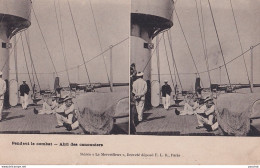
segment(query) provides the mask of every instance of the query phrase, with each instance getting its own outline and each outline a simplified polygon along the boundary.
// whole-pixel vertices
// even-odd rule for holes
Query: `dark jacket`
[[[170,95],[172,91],[171,87],[169,86],[171,85],[163,85],[162,88],[162,97],[166,97],[166,94]]]
[[[29,86],[27,84],[24,84],[20,85],[20,96],[24,96],[24,94],[27,94],[28,95],[30,90]]]

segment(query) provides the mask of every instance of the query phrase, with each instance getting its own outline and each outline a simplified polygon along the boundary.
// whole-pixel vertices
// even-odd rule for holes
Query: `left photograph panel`
[[[0,134],[53,134],[106,135],[129,134],[129,63],[130,1],[107,0],[10,0],[0,0],[0,11]]]

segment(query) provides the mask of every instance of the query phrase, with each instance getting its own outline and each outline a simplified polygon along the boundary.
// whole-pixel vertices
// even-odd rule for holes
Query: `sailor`
[[[218,127],[218,123],[216,122],[214,122],[215,112],[215,106],[212,98],[208,97],[207,97],[204,102],[205,104],[198,110],[196,110],[196,115],[198,120],[198,124],[200,124],[195,128],[199,129],[201,128],[205,128],[209,131],[216,130]]]
[[[134,81],[136,80],[137,71],[136,70],[135,63],[132,63],[130,67],[130,90],[132,93],[132,87],[134,86],[132,86]]]
[[[135,101],[136,108],[137,110],[139,123],[140,122],[143,120],[143,115],[145,99],[145,95],[147,91],[147,84],[145,80],[143,78],[143,74],[144,76],[143,72],[138,72],[136,76],[137,76],[137,79],[134,81],[133,86],[133,91],[132,91]]]
[[[28,97],[30,89],[28,85],[27,85],[25,80],[24,79],[23,84],[20,85],[20,94],[22,106],[23,109],[27,109],[28,103]]]
[[[178,113],[178,111],[176,108],[175,113],[178,115],[191,115],[195,114],[195,112],[199,107],[199,99],[195,99],[193,100],[188,96],[184,98],[186,99],[185,100],[184,109]]]
[[[34,108],[34,113],[37,114],[52,114],[56,113],[56,109],[58,108],[58,97],[56,96],[52,96],[52,102],[50,103],[52,104],[48,103],[48,99],[44,99],[44,102],[41,110],[39,111],[35,109],[37,108]]]
[[[2,78],[3,73],[0,71],[0,122],[2,119],[2,113],[3,109],[4,95],[6,91],[6,83]]]
[[[74,130],[78,128],[79,128],[79,123],[76,118],[75,113],[75,108],[74,104],[72,100],[72,97],[68,96],[64,99],[64,103],[56,110],[56,114],[58,125],[57,124],[56,128],[64,127],[63,126],[69,131]]]
[[[170,97],[172,90],[170,86],[169,84],[168,86],[168,80],[165,80],[164,83],[165,83],[162,87],[162,100],[164,107],[164,109],[168,110],[170,105]]]

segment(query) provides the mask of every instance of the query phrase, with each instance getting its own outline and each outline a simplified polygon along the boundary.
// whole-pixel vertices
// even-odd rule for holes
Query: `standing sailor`
[[[1,71],[0,72],[0,122],[2,119],[2,113],[3,109],[4,95],[6,91],[6,82],[2,79],[2,75],[3,75]]]
[[[167,80],[163,81],[166,83],[162,86],[162,100],[164,107],[164,109],[168,110],[170,105],[170,97],[172,90],[170,86],[169,84],[168,86],[168,82]]]
[[[25,80],[24,80],[22,85],[20,85],[20,92],[22,107],[23,109],[27,109],[28,103],[28,97],[30,89],[28,85],[27,85]]]
[[[137,76],[137,79],[134,81],[133,86],[133,91],[132,91],[134,95],[135,103],[138,115],[138,119],[140,123],[141,122],[143,118],[143,114],[145,99],[145,95],[147,91],[147,84],[145,80],[144,82],[143,75],[144,75],[143,72],[138,72],[136,76]]]

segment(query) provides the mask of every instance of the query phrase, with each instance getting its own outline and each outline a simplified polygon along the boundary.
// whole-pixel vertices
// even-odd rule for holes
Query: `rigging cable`
[[[172,55],[173,63],[177,74],[177,78],[178,77],[181,88],[182,92],[183,90],[182,83],[181,82],[177,67],[173,52],[172,46],[172,42],[171,42],[169,37],[169,33],[167,30],[168,39],[170,47],[170,48]],[[176,82],[177,84],[177,79]]]
[[[31,89],[33,87],[32,82],[30,75],[30,74],[27,61],[25,53],[25,49],[23,41],[22,34],[20,33],[21,40],[22,42],[22,46],[24,55],[26,66],[29,78],[31,86]],[[17,80],[17,82],[18,82],[18,81]]]
[[[87,68],[85,59],[83,53],[81,45],[78,34],[75,23],[71,8],[69,1],[70,0],[67,0],[67,1],[69,8],[70,13],[74,27],[74,28],[78,42],[81,54],[84,64],[84,65],[87,75],[89,83],[91,83],[89,75]]]
[[[34,85],[33,86],[35,85],[35,80],[34,73],[33,64],[31,60],[31,64],[32,76],[32,80]],[[28,44],[29,46],[29,33],[28,31],[27,35],[25,31],[25,36],[27,36],[28,38]],[[33,89],[33,91],[34,91],[34,90]]]
[[[244,55],[242,54],[245,54],[251,50],[251,48],[250,48],[241,54],[237,56],[231,60],[226,63],[226,65],[233,62],[234,61],[242,56]],[[209,70],[209,71],[213,71],[223,67],[225,66],[223,63],[223,65],[210,69]],[[192,75],[197,73],[180,73],[178,74],[185,75]],[[257,45],[252,46],[252,48],[254,48],[260,45],[260,43],[255,44]],[[200,74],[209,72],[206,70],[207,71],[203,71],[199,72]],[[169,74],[160,74],[163,75],[171,75]]]
[[[171,78],[173,87],[174,89],[174,83],[171,70],[168,56],[167,51],[165,39],[164,34],[164,32],[162,36],[163,36],[163,37],[165,49],[165,52],[167,60],[168,65]]]
[[[110,50],[110,48],[109,48],[105,50],[99,54],[92,58],[86,61],[79,65],[69,68],[68,70],[72,70],[78,68],[78,67],[88,63],[97,58],[100,56],[102,56],[102,54],[103,54]],[[129,37],[126,38],[119,42],[112,46],[114,47],[120,44],[129,39]],[[63,71],[60,71],[57,73],[61,73],[65,71],[66,70],[61,70]]]
[[[232,1],[230,0],[230,3],[232,11],[233,16],[236,29],[236,31],[238,36],[241,52],[242,53],[243,53],[243,49],[240,36],[239,33],[238,27],[237,24],[235,15],[232,3]],[[243,55],[243,59],[245,67],[246,73],[247,73],[247,77],[249,82],[250,85],[251,83],[251,81],[250,80],[248,71],[246,63],[244,53]]]
[[[176,84],[177,86],[177,79],[176,68],[178,67],[175,67],[176,65],[175,59],[173,57],[173,62],[174,60],[173,65],[174,69],[174,73]],[[170,47],[172,47],[172,41],[171,33],[166,33],[169,34],[168,40],[170,40],[171,40],[171,43],[169,43]],[[173,56],[173,51],[172,54]],[[169,42],[170,42],[170,41],[169,41]]]
[[[70,80],[68,71],[67,68],[68,70],[66,58],[64,45],[63,43],[64,41],[62,39],[63,34],[62,31],[63,33],[62,27],[61,13],[60,14],[60,22],[61,22],[59,25],[59,23],[57,10],[56,7],[57,9],[56,4],[56,0],[54,0],[54,5],[56,20],[58,28],[60,43],[61,43],[61,47],[64,60],[65,66],[66,71],[69,84],[70,84]],[[60,13],[60,10],[59,11]],[[61,26],[60,25],[61,23]]]
[[[209,70],[208,58],[207,57],[206,51],[203,40],[202,30],[200,22],[199,11],[198,7],[197,0],[195,0],[196,6],[197,15],[199,28],[200,29],[201,43],[202,41],[203,52],[206,64],[207,71],[208,69]],[[211,87],[212,82],[211,81],[210,72],[208,71],[208,75],[210,84]]]
[[[156,49],[157,61],[157,65],[158,77],[159,85],[161,83],[160,78],[161,80],[160,75],[160,66],[159,53],[159,47]],[[156,37],[156,45],[159,46],[159,35],[157,36]]]
[[[93,18],[95,26],[96,31],[97,33],[99,44],[101,51],[102,52],[103,52],[103,48],[102,47],[99,33],[95,17],[92,5],[91,0],[89,0],[90,5]],[[108,83],[110,83],[110,80],[107,69],[107,65],[106,64],[104,55],[102,54],[103,61],[105,66],[106,76],[107,74]],[[112,88],[110,88],[111,90],[112,92]]]
[[[44,42],[49,56],[53,66],[54,70],[56,74],[57,77],[58,75],[58,74],[55,66],[50,52],[45,38],[43,34],[43,32],[41,28],[36,14],[32,5],[32,9],[34,10],[32,10],[36,20],[38,26],[42,37]]]
[[[175,10],[175,13],[179,24],[182,31],[182,33],[183,35],[187,46],[191,57],[193,62],[198,76],[200,77],[200,76],[196,63],[191,51],[190,47],[185,34],[182,26],[179,18],[177,12],[177,10]],[[201,83],[203,87],[202,79],[201,82]]]
[[[215,30],[217,37],[220,49],[224,64],[228,79],[230,85],[231,87],[231,83],[229,75],[226,64],[223,52],[220,41],[217,30],[214,18],[213,13],[210,2],[210,0],[208,0],[208,2],[210,9],[212,18],[214,25]]]
[[[35,67],[32,57],[31,51],[27,37],[25,32],[24,30],[24,34],[28,48],[29,54],[31,60],[32,66],[33,64],[33,69],[35,73],[36,79],[39,86],[40,91],[41,89],[40,84],[38,78],[38,76],[37,76]]]

